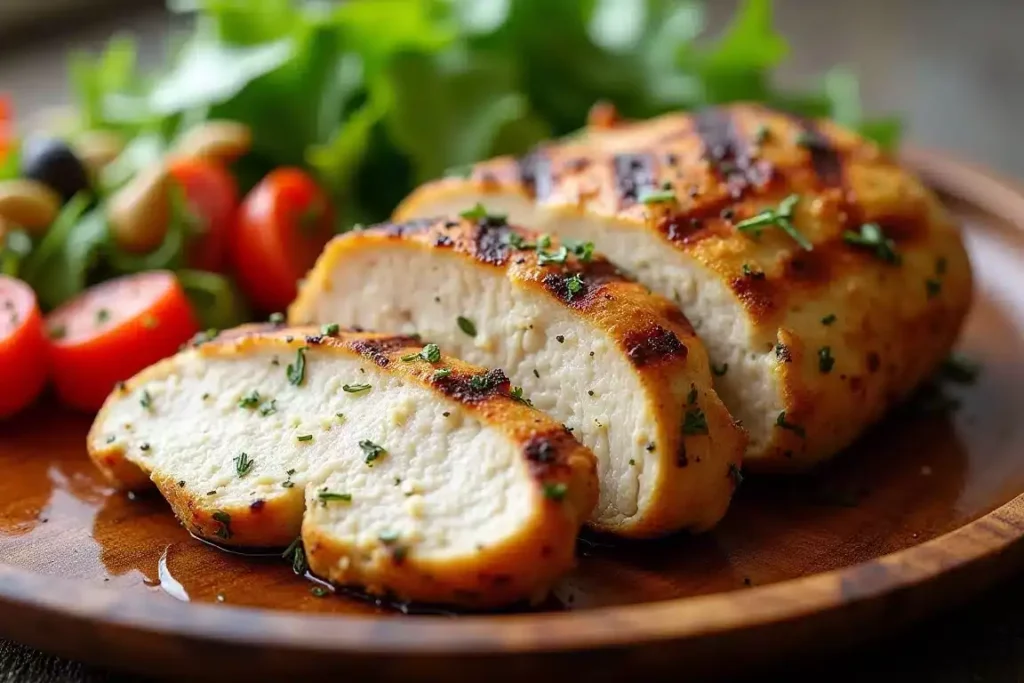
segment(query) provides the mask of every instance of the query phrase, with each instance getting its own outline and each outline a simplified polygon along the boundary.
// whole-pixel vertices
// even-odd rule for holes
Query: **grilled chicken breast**
[[[804,468],[839,451],[930,373],[952,346],[971,300],[971,272],[960,233],[933,193],[874,145],[834,123],[797,118],[754,105],[735,105],[634,123],[619,122],[607,109],[598,114],[586,133],[567,141],[543,145],[521,159],[501,158],[479,164],[468,178],[446,178],[419,188],[396,210],[396,220],[455,213],[479,202],[530,227],[569,238],[593,240],[597,248],[647,286],[679,303],[708,349],[722,399],[751,435],[745,463],[756,469]]]
[[[285,546],[301,533],[310,570],[335,583],[365,586],[371,593],[394,595],[402,599],[485,607],[541,596],[572,564],[576,534],[596,502],[595,458],[558,423],[510,396],[506,377],[442,355],[431,362],[405,362],[401,358],[423,352],[423,345],[412,338],[324,330],[251,325],[188,349],[143,371],[109,396],[88,437],[89,456],[113,481],[132,489],[154,482],[185,526],[197,536],[233,546]]]
[[[506,369],[523,398],[562,422],[597,456],[601,492],[591,523],[595,528],[625,536],[650,537],[688,527],[699,531],[713,526],[726,512],[746,439],[713,390],[706,353],[677,306],[623,276],[605,258],[592,253],[592,245],[563,246],[558,241],[509,226],[504,219],[478,211],[461,220],[442,219],[381,226],[344,235],[329,243],[288,314],[293,323],[328,322],[398,332],[415,332],[469,362]]]

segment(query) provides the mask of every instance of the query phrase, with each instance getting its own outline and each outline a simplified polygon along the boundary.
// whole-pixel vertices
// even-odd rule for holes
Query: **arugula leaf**
[[[227,329],[251,320],[252,313],[237,289],[231,281],[221,274],[195,270],[178,270],[176,275],[200,321],[200,327],[207,329]]]
[[[48,311],[81,292],[87,285],[89,272],[108,237],[107,221],[100,208],[84,213],[92,201],[87,195],[76,195],[65,207],[40,244],[25,263],[21,276],[35,291],[41,306]]]

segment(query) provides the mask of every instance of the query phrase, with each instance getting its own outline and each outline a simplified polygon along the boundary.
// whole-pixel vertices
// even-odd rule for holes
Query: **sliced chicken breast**
[[[473,363],[505,369],[524,399],[563,423],[597,456],[601,489],[598,505],[590,521],[595,528],[625,536],[654,537],[686,527],[699,531],[713,526],[727,510],[746,439],[711,387],[711,374],[704,349],[675,305],[620,274],[605,258],[592,253],[592,245],[573,245],[572,250],[557,241],[515,228],[479,209],[463,218],[380,226],[336,238],[325,250],[289,312],[291,322],[337,322],[345,325],[416,334]]]
[[[972,276],[959,230],[932,192],[873,144],[834,123],[797,118],[754,105],[735,105],[634,123],[619,122],[612,111],[599,110],[587,132],[567,141],[543,145],[521,159],[501,158],[478,165],[467,178],[447,178],[418,188],[396,211],[396,220],[455,213],[479,202],[519,223],[567,238],[594,240],[597,248],[647,286],[679,303],[708,349],[722,399],[751,435],[745,463],[756,469],[804,468],[838,452],[931,373],[953,344],[971,300]]]
[[[409,600],[487,607],[541,596],[573,563],[575,536],[597,500],[595,458],[558,423],[512,397],[506,377],[439,354],[411,338],[324,330],[251,325],[190,348],[143,371],[111,395],[97,417],[87,440],[91,458],[114,482],[131,489],[155,483],[183,524],[195,535],[231,546],[285,546],[301,534],[310,570],[327,580]],[[401,359],[417,354],[431,357],[418,363]]]

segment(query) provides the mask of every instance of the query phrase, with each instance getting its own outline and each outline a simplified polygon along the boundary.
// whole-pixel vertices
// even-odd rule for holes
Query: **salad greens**
[[[847,69],[830,70],[820,88],[810,93],[783,92],[773,84],[773,70],[787,57],[788,44],[773,26],[771,0],[745,0],[722,35],[705,37],[704,3],[694,0],[355,0],[339,3],[287,0],[171,0],[171,9],[195,19],[162,70],[141,74],[131,38],[115,37],[99,55],[74,55],[70,67],[81,131],[107,128],[124,134],[131,142],[98,183],[99,199],[153,161],[193,124],[208,119],[233,119],[251,127],[254,147],[234,168],[243,192],[274,167],[296,164],[312,172],[335,199],[342,230],[355,223],[382,220],[416,184],[441,175],[448,168],[502,153],[521,153],[540,140],[577,131],[596,100],[611,101],[627,117],[649,117],[669,110],[751,99],[809,116],[831,116],[890,147],[899,137],[898,121],[863,119],[856,77]],[[85,198],[73,200],[47,238],[26,256],[10,243],[0,255],[0,267],[16,270],[36,288],[44,305],[51,308],[82,289],[88,282],[144,266],[182,268],[185,224],[169,231],[166,243],[141,264],[117,253],[109,243],[104,215]],[[201,310],[224,323],[238,300],[230,283],[220,275],[191,273],[187,278]]]

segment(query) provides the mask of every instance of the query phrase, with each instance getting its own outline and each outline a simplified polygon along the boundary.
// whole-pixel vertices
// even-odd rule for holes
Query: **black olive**
[[[82,162],[65,142],[58,138],[32,136],[25,140],[22,148],[21,165],[21,175],[38,181],[48,186],[57,192],[65,202],[78,193],[89,188],[88,175]]]

